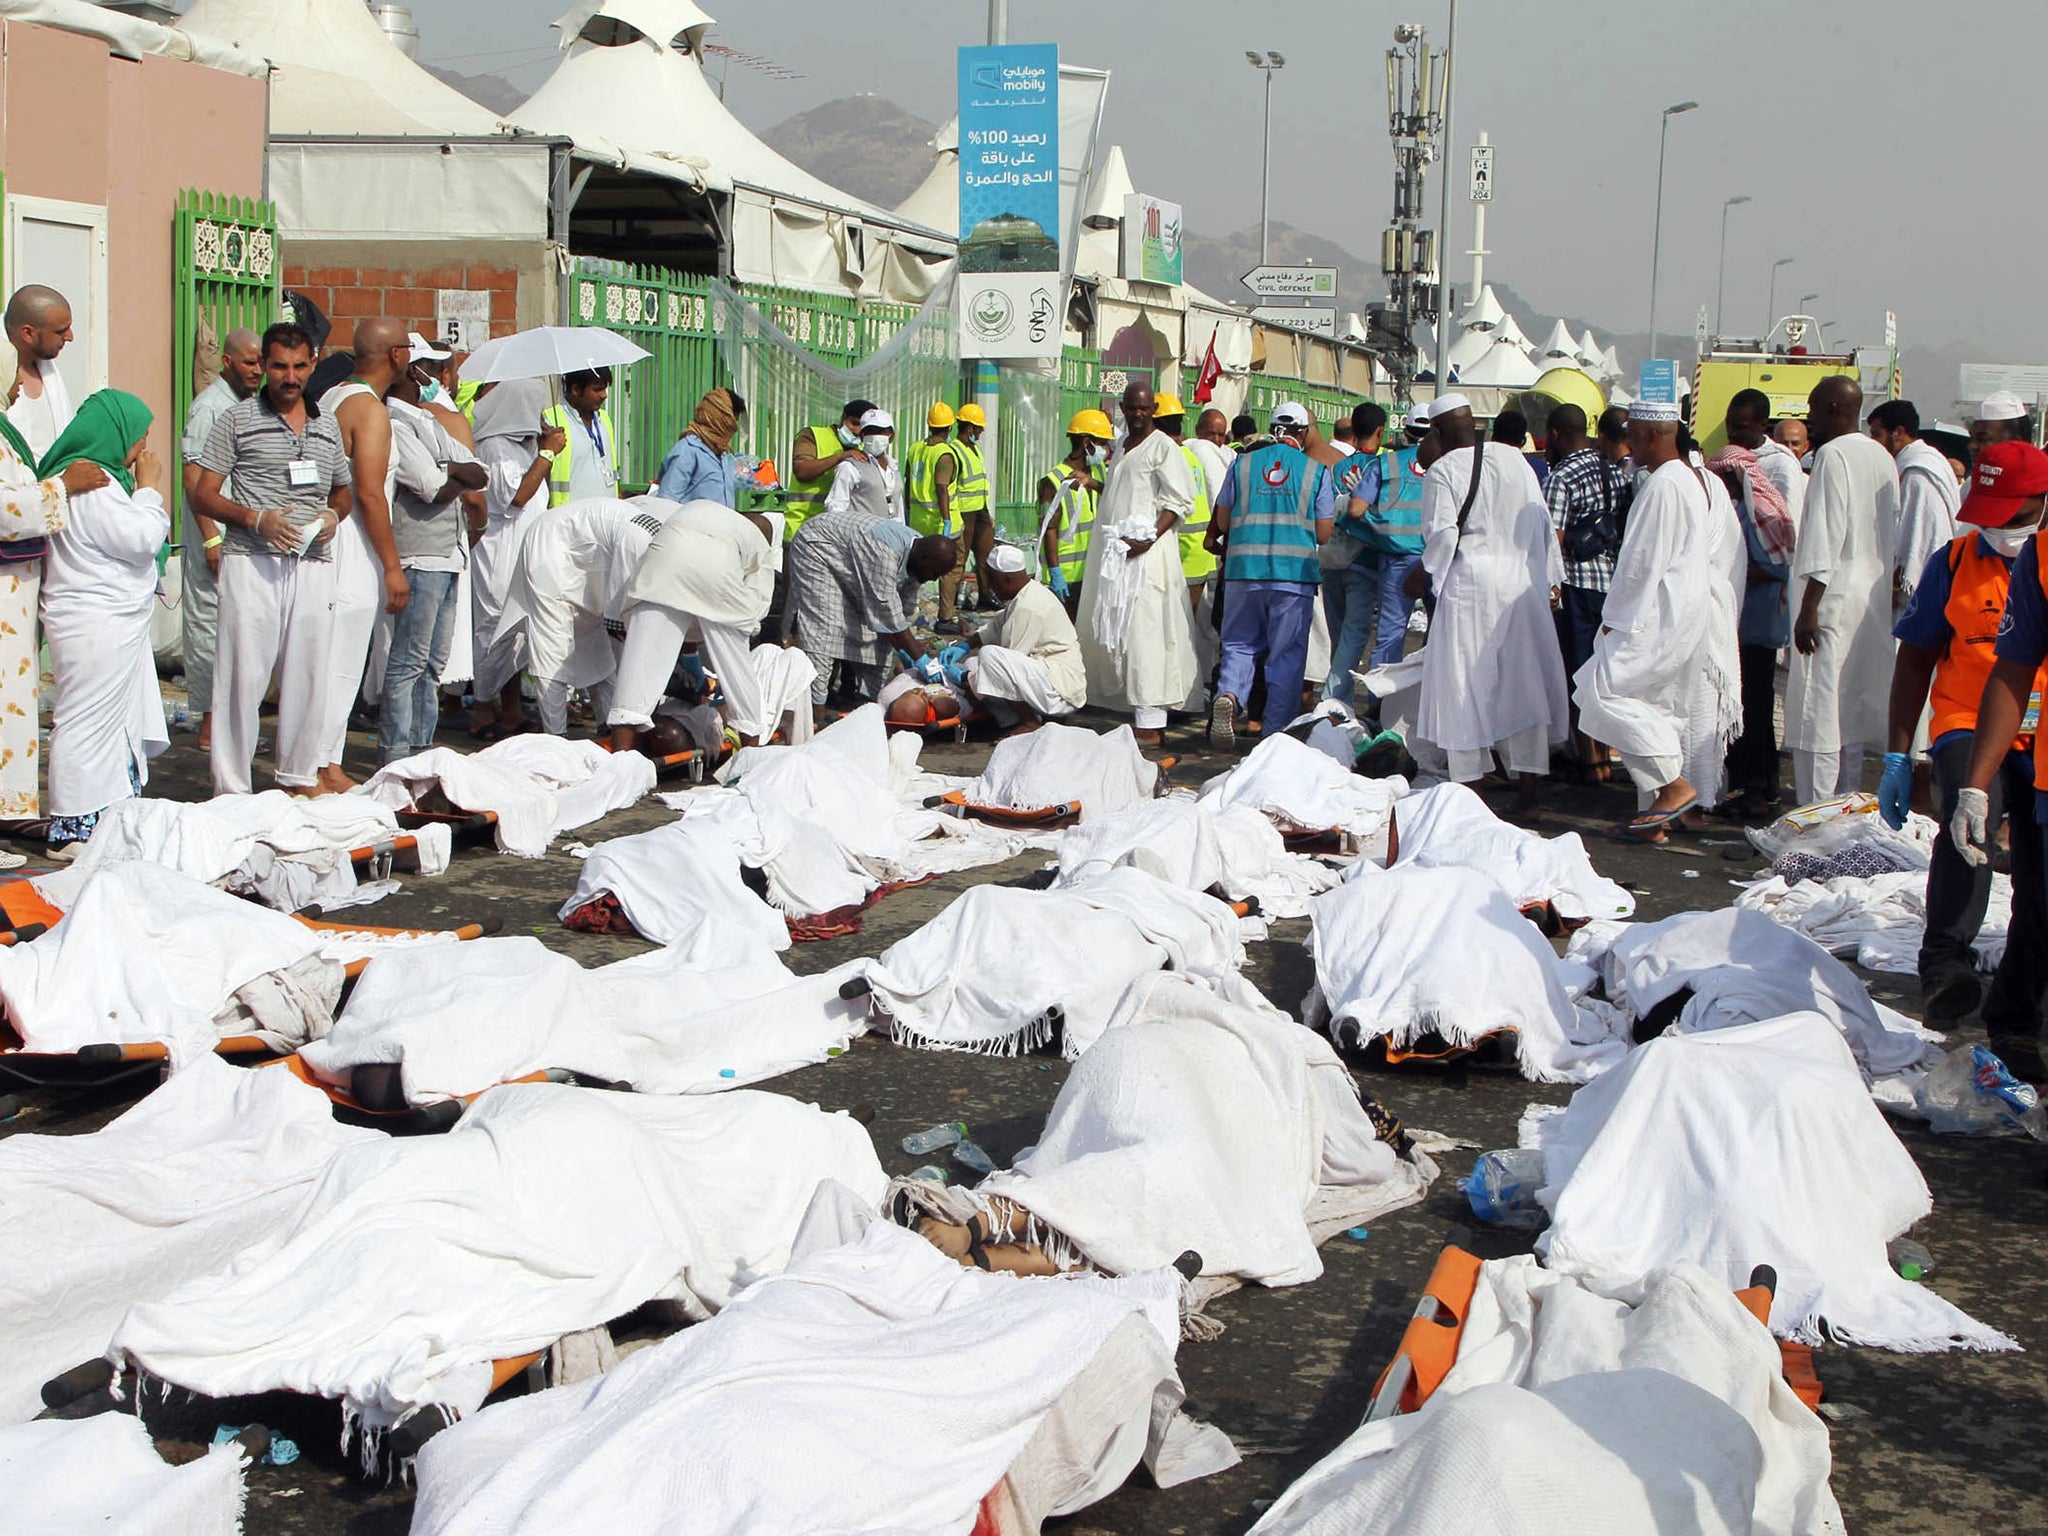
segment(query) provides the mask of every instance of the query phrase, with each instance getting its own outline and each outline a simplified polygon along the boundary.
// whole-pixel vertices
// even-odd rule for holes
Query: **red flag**
[[[1221,374],[1221,367],[1217,355],[1213,330],[1201,367],[1193,397],[1196,404],[1206,404],[1212,397],[1214,388]]]

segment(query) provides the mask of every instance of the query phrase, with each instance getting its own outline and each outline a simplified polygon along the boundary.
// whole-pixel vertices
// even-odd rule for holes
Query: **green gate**
[[[180,193],[175,212],[174,251],[172,420],[169,433],[172,450],[171,477],[173,485],[182,485],[182,435],[193,401],[218,372],[211,366],[202,378],[201,342],[206,339],[215,358],[221,341],[233,329],[245,327],[261,332],[281,316],[281,261],[274,205],[261,199],[224,196],[188,189]]]
[[[655,481],[663,457],[693,416],[696,404],[708,390],[728,382],[718,359],[705,278],[660,268],[581,258],[568,282],[571,324],[603,326],[629,338],[652,354],[649,364],[616,370],[610,411],[620,436],[619,466],[622,485],[636,491]]]

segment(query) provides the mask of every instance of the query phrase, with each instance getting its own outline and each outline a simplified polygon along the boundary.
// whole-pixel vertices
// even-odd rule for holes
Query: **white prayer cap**
[[[988,557],[987,566],[991,571],[1007,574],[1020,574],[1028,569],[1024,552],[1014,545],[998,544]]]
[[[2027,413],[2025,404],[2015,392],[2008,390],[1999,390],[1985,397],[1976,411],[1976,419],[1986,421],[2023,420]]]
[[[1678,424],[1681,420],[1680,406],[1675,402],[1644,401],[1640,400],[1631,405],[1628,416],[1631,421],[1658,424]]]
[[[417,332],[410,332],[408,336],[412,362],[439,362],[447,360],[452,354],[451,350],[441,348]]]
[[[1289,401],[1279,404],[1273,411],[1271,419],[1273,425],[1289,425],[1307,427],[1310,423],[1310,417],[1304,406],[1296,402]]]
[[[1432,421],[1441,416],[1460,410],[1470,411],[1472,407],[1468,398],[1460,393],[1450,393],[1437,397],[1429,408],[1429,414]]]
[[[890,413],[880,408],[867,410],[859,420],[858,427],[861,432],[876,430],[895,431],[895,424]]]

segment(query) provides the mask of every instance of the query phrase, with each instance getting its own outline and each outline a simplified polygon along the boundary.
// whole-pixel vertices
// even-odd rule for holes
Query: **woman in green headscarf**
[[[108,805],[141,792],[149,760],[169,745],[149,634],[158,583],[157,554],[171,532],[162,492],[163,466],[145,446],[153,415],[142,399],[110,388],[87,398],[41,462],[40,473],[47,479],[80,462],[96,465],[110,477],[109,485],[70,499],[63,528],[51,536],[42,591],[42,616],[56,682],[48,764],[49,841],[53,851],[84,842]]]

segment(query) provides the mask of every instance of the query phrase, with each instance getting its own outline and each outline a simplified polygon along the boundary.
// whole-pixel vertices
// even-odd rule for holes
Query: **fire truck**
[[[1726,445],[1725,416],[1729,401],[1742,389],[1757,388],[1770,399],[1772,417],[1805,417],[1810,390],[1824,377],[1844,375],[1858,379],[1867,407],[1899,396],[1901,384],[1894,317],[1887,313],[1885,345],[1876,347],[1843,347],[1829,343],[1819,322],[1804,314],[1783,317],[1762,340],[1716,336],[1702,346],[1693,381],[1691,420],[1704,452],[1710,455]]]

